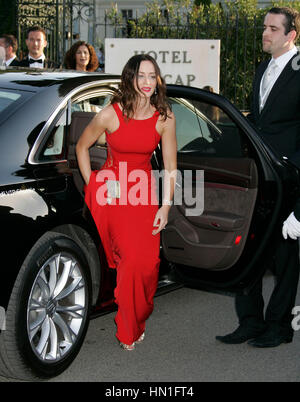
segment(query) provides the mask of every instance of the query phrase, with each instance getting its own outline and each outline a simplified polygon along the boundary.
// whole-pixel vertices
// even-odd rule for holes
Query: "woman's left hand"
[[[153,230],[152,233],[154,235],[158,234],[162,229],[164,229],[168,222],[168,215],[170,207],[165,205],[160,208],[159,209],[156,214],[153,225],[155,227],[157,227],[157,229]]]

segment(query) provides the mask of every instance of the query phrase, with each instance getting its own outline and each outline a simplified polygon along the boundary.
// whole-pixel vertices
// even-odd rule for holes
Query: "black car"
[[[84,339],[90,318],[114,309],[115,271],[108,268],[103,250],[95,224],[84,202],[83,181],[78,169],[75,152],[75,145],[84,128],[95,114],[108,104],[118,85],[119,77],[97,73],[22,71],[2,71],[0,73],[0,220],[1,224],[0,339],[0,374],[16,378],[29,379],[55,376],[67,368],[74,359]],[[178,169],[180,173],[192,172],[191,180],[178,182],[177,202],[171,207],[167,229],[162,232],[160,279],[158,293],[183,284],[195,287],[230,292],[248,291],[265,269],[274,232],[291,211],[299,189],[299,173],[296,167],[278,156],[263,143],[245,117],[224,97],[195,88],[168,85],[168,99],[176,116],[178,148]],[[98,170],[106,158],[106,139],[90,148],[92,168]],[[205,209],[196,214],[184,194],[190,193],[194,199],[200,184]],[[159,146],[152,156],[153,169],[163,169]],[[96,352],[101,354],[101,338]]]

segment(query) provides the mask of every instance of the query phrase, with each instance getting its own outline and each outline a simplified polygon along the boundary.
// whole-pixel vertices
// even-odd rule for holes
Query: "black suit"
[[[260,83],[269,61],[261,63],[257,70],[253,85],[253,95],[251,112],[249,116],[250,121],[255,125],[262,138],[281,156],[286,156],[300,167],[300,69],[296,70],[292,68],[292,62],[295,57],[299,57],[298,53],[288,63],[276,81],[269,95],[261,112],[259,110],[259,103]],[[252,292],[248,295],[237,295],[236,300],[236,308],[240,323],[246,327],[259,329],[267,325],[275,328],[284,334],[292,335],[291,321],[292,317],[291,311],[295,304],[300,267],[298,242],[289,238],[284,240],[281,231],[282,224],[278,225],[277,242],[273,246],[274,253],[270,266],[277,280],[266,311],[265,320],[263,313],[264,302],[262,296],[262,280],[258,282]],[[300,209],[298,204],[295,214],[300,221]]]
[[[58,68],[60,67],[59,64],[51,60],[45,59],[43,66],[43,68]],[[30,67],[29,58],[27,57],[20,61],[19,62],[18,66],[21,67]]]
[[[249,295],[236,295],[236,309],[239,319],[240,325],[244,326],[249,329],[255,329],[270,328],[284,335],[292,336],[293,332],[291,325],[292,316],[291,311],[295,304],[300,267],[298,242],[289,238],[284,240],[281,231],[281,225],[279,225],[276,242],[273,246],[274,253],[273,258],[270,262],[270,267],[276,278],[276,283],[264,316],[264,301],[262,295],[262,281],[260,279]],[[258,68],[253,83],[253,95],[251,112],[249,116],[250,121],[255,125],[262,138],[281,156],[286,156],[300,167],[300,70],[292,69],[292,62],[295,57],[299,57],[298,53],[288,63],[276,81],[261,112],[259,110],[259,103],[260,83],[269,61],[261,63]],[[300,221],[300,207],[295,208],[295,215]]]

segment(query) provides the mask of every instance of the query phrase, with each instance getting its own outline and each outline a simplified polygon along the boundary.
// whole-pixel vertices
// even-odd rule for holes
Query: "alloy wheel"
[[[27,332],[31,347],[36,356],[44,363],[52,363],[60,361],[71,350],[77,340],[84,322],[88,307],[86,297],[86,283],[84,279],[80,265],[76,258],[70,254],[65,252],[61,252],[50,257],[43,265],[39,271],[33,284],[28,302],[27,311]]]

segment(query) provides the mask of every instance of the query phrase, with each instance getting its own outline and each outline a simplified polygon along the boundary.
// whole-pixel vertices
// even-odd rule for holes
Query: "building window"
[[[132,9],[126,10],[128,9],[123,9],[122,11],[121,9],[123,19],[132,19],[133,17],[133,11]]]

